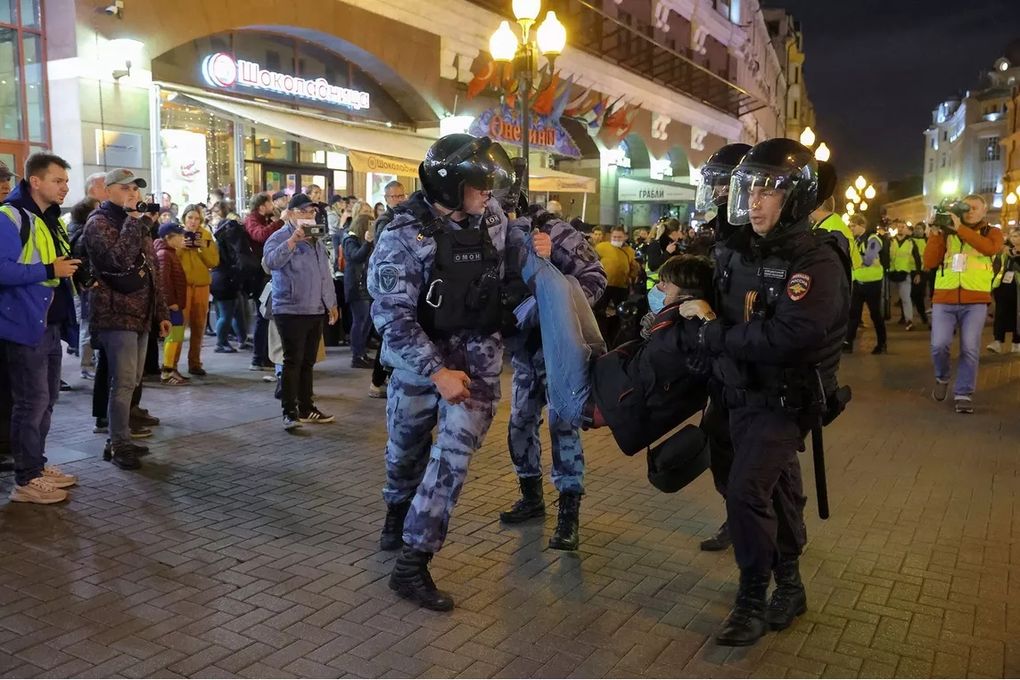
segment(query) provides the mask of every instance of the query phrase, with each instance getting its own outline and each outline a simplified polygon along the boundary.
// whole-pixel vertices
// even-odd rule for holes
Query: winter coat
[[[87,251],[99,284],[90,290],[90,327],[93,331],[104,330],[126,330],[141,333],[149,332],[154,318],[158,321],[169,320],[169,314],[160,283],[159,270],[150,234],[151,222],[146,218],[129,217],[123,208],[106,200],[88,217],[83,237]],[[103,272],[122,273],[133,271],[143,259],[148,269],[145,284],[139,290],[126,294],[113,290],[103,278]]]
[[[298,244],[292,251],[286,243],[294,232],[294,227],[288,225],[271,235],[266,242],[263,263],[271,271],[272,293],[272,308],[274,314],[316,315],[323,314],[337,306],[336,294],[325,245],[322,240],[308,240]]]
[[[159,271],[162,290],[168,307],[176,305],[181,311],[185,308],[187,301],[187,281],[185,271],[176,250],[161,239],[154,241],[154,248],[159,265]]]
[[[183,248],[178,254],[186,275],[189,286],[209,286],[211,282],[211,269],[218,266],[220,257],[218,246],[211,232],[203,226],[197,233],[199,234],[196,241],[200,246],[196,248],[188,247]]]
[[[251,257],[250,243],[244,227],[237,220],[224,220],[216,231],[215,236],[219,252],[219,265],[212,270],[211,294],[215,300],[227,300],[236,298],[245,287],[247,279],[251,278],[252,271],[246,271],[246,263]]]
[[[349,233],[343,238],[342,247],[345,260],[344,285],[345,298],[348,302],[357,301],[371,301],[371,296],[368,291],[367,280],[369,259],[375,244],[359,238]]]

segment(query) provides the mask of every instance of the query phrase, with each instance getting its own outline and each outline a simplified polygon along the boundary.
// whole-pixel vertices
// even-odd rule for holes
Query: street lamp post
[[[525,174],[522,180],[522,190],[526,193],[528,189],[531,121],[530,100],[539,52],[548,59],[552,70],[556,58],[564,49],[566,42],[566,31],[552,10],[548,11],[545,18],[532,39],[531,30],[540,12],[541,0],[513,0],[512,7],[517,22],[521,29],[521,40],[515,34],[508,21],[504,20],[490,38],[490,52],[495,61],[513,64],[514,74],[519,80],[518,97],[521,109],[521,139],[522,155],[525,160]]]
[[[844,195],[848,201],[846,205],[846,211],[842,216],[845,222],[858,211],[862,213],[867,211],[869,207],[868,201],[872,201],[876,196],[877,192],[873,185],[861,174],[856,179],[853,184],[848,187]]]

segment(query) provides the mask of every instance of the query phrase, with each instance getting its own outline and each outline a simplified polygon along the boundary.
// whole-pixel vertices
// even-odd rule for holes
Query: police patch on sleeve
[[[795,302],[804,298],[809,292],[811,284],[811,279],[810,275],[803,273],[796,273],[791,276],[787,285],[787,294],[790,299]]]
[[[403,267],[392,264],[386,264],[379,267],[376,274],[379,291],[386,295],[396,291],[399,283],[403,277]]]

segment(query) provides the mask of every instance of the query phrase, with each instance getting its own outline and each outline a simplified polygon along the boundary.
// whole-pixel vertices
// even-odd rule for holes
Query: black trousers
[[[110,390],[110,383],[109,364],[106,357],[106,352],[96,346],[95,351],[97,355],[93,392],[93,402],[92,412],[94,418],[104,420],[108,419],[108,410]],[[130,405],[132,409],[139,407],[144,383],[139,383],[133,392]]]
[[[313,408],[313,369],[322,336],[323,315],[304,315],[274,314],[273,320],[276,324],[283,347],[283,364],[281,386],[281,405],[285,414],[306,414]]]
[[[912,282],[911,291],[911,298],[915,312],[921,319],[924,324],[929,324],[929,320],[926,311],[927,279],[930,273],[926,272],[915,273],[911,275],[921,277],[917,282]]]
[[[886,345],[886,333],[885,322],[881,310],[881,306],[883,291],[882,281],[876,281],[866,283],[854,282],[851,299],[849,322],[847,333],[847,341],[854,342],[861,320],[864,306],[867,305],[870,316],[875,329],[879,345]]]
[[[1020,342],[1017,313],[1018,309],[1018,287],[1016,283],[1003,283],[992,292],[995,303],[994,322],[993,326],[994,340],[1001,342],[1005,341],[1007,333],[1012,333],[1012,343]]]
[[[603,295],[593,308],[599,328],[608,348],[613,350],[617,345],[617,337],[619,333],[621,322],[619,316],[616,312],[616,306],[627,299],[629,292],[626,287],[617,287],[607,286]],[[607,311],[612,308],[612,315],[607,315]]]
[[[381,362],[381,344],[380,347],[377,351],[373,366],[371,384],[376,387],[382,387],[393,370],[383,366]]]
[[[730,410],[730,428],[734,449],[734,455],[726,489],[727,520],[737,563],[742,571],[768,573],[779,559],[794,559],[801,554],[807,538],[803,515],[806,499],[803,494],[801,471],[797,453],[805,436],[796,421],[784,411],[753,407],[741,407]]]
[[[11,434],[10,430],[12,411],[13,406],[9,373],[6,356],[6,352],[0,352],[0,460],[11,456]]]

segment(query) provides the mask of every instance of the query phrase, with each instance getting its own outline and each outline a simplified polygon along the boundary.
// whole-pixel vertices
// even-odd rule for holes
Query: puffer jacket
[[[176,250],[161,239],[154,241],[154,249],[158,259],[160,278],[165,299],[168,307],[176,305],[181,309],[185,308],[187,301],[187,282],[185,273]]]
[[[185,272],[189,286],[209,286],[212,280],[211,269],[218,266],[220,257],[217,244],[211,232],[203,226],[199,232],[198,241],[201,247],[197,248],[186,247],[179,251],[179,257]]]
[[[95,330],[126,330],[141,333],[150,331],[153,320],[164,321],[170,317],[160,283],[158,266],[150,233],[151,222],[146,218],[136,219],[127,215],[123,208],[105,200],[88,218],[83,237],[87,253],[99,283],[90,292],[90,329]],[[150,269],[145,285],[133,293],[123,294],[113,290],[103,279],[103,272],[130,272],[142,256]]]
[[[263,263],[271,273],[272,308],[273,314],[315,315],[324,314],[338,304],[327,252],[322,240],[308,240],[299,244],[291,251],[287,244],[295,228],[289,224],[270,236],[265,245]]]

